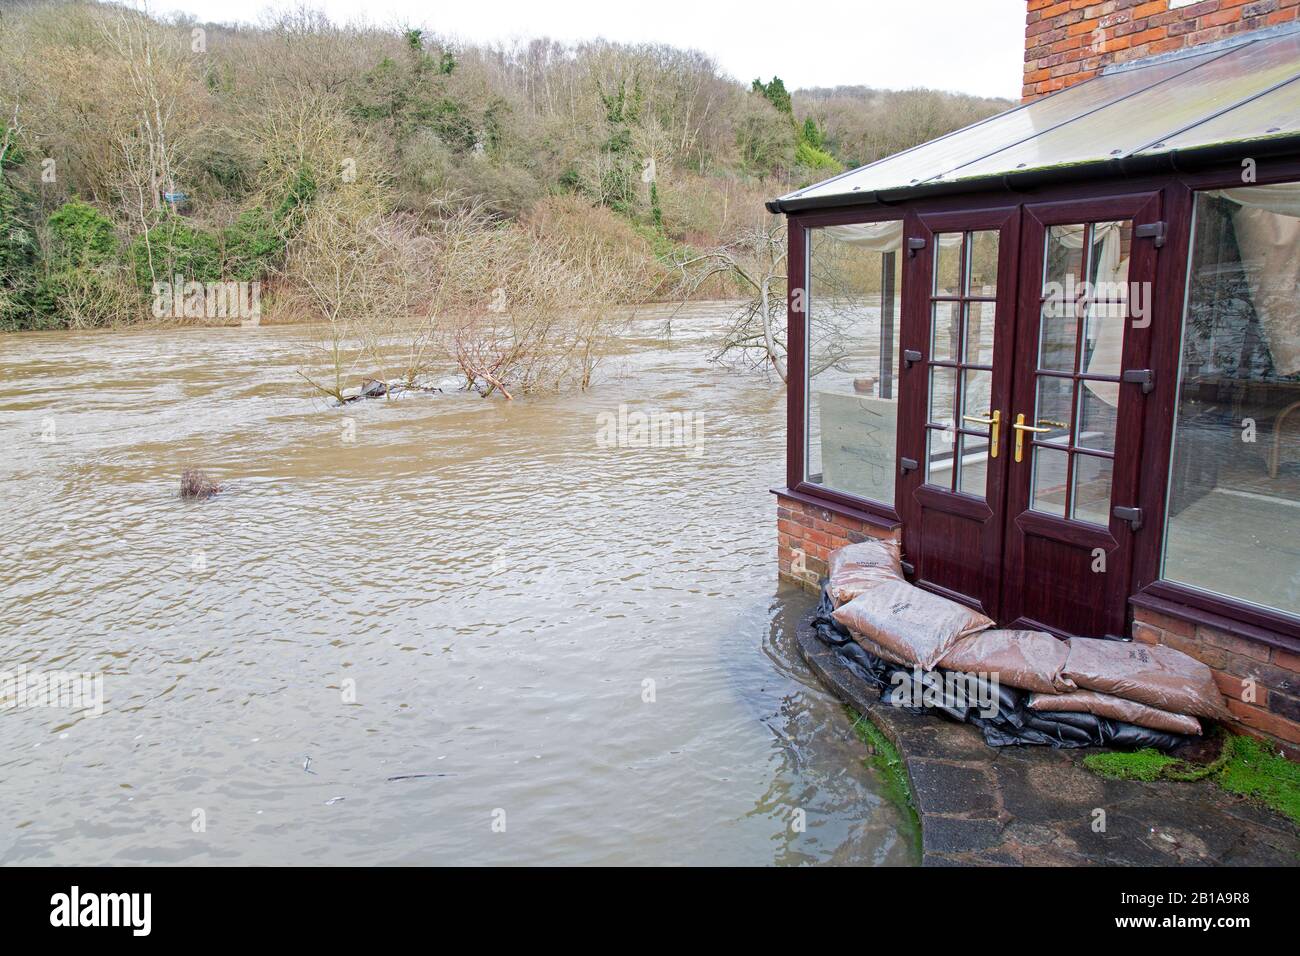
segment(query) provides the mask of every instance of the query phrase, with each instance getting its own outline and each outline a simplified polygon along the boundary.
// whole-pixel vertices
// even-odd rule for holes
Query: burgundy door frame
[[[1106,528],[1029,509],[1035,454],[1033,433],[1024,435],[1025,454],[1018,463],[1008,454],[1009,469],[1006,546],[1003,558],[1003,611],[1011,626],[1096,637],[1125,635],[1136,536],[1146,524],[1110,515]],[[1138,227],[1160,222],[1161,195],[1160,191],[1025,205],[1018,307],[1016,320],[1017,336],[1011,416],[1014,422],[1022,413],[1035,425],[1045,245],[1048,228],[1055,225],[1126,220],[1134,223],[1127,281],[1146,283],[1143,300],[1149,304],[1156,277],[1157,254],[1156,237],[1139,238]],[[1138,383],[1119,384],[1110,505],[1129,508],[1137,505],[1142,429],[1148,398]],[[1126,314],[1120,370],[1148,369],[1153,322],[1139,326]],[[1081,384],[1077,380],[1072,390],[1070,422],[1076,421]],[[1082,350],[1083,319],[1076,320],[1076,363]],[[1077,456],[1071,454],[1067,474],[1067,488]]]
[[[807,325],[804,307],[808,300],[808,252],[807,230],[825,226],[902,220],[905,237],[914,228],[915,216],[897,207],[881,206],[813,213],[792,214],[788,217],[787,310],[787,338],[788,348],[786,490],[797,497],[823,501],[883,530],[895,530],[902,522],[895,503],[872,502],[805,480],[807,396]],[[902,335],[906,334],[906,307],[912,296],[909,284],[915,281],[915,265],[903,251],[902,278],[900,290],[903,304]],[[895,381],[901,383],[901,354],[895,357]]]
[[[1198,190],[1243,187],[1242,166],[1236,162],[1224,168],[1170,178],[1165,185],[1164,211],[1168,240],[1158,265],[1157,290],[1170,290],[1154,300],[1152,366],[1166,373],[1157,375],[1143,432],[1143,447],[1156,453],[1144,455],[1141,473],[1141,505],[1152,529],[1149,538],[1136,550],[1130,604],[1217,628],[1300,654],[1300,618],[1216,595],[1161,579],[1163,537],[1178,398],[1178,378],[1181,366],[1182,326],[1190,261],[1195,199]],[[1300,181],[1300,159],[1260,160],[1253,183],[1262,185]]]
[[[917,214],[907,237],[924,241],[924,251],[914,257],[912,294],[904,300],[901,349],[920,355],[919,360],[904,363],[900,389],[899,456],[917,464],[899,474],[896,500],[903,522],[904,548],[914,569],[914,584],[967,604],[995,619],[999,614],[1000,570],[1003,543],[1007,434],[1005,418],[1009,410],[1016,290],[1020,235],[1020,209],[1004,204],[987,208]],[[985,496],[981,498],[926,483],[931,349],[931,295],[938,234],[997,231],[999,235],[994,347],[989,408],[1002,414],[997,443],[990,442],[990,451],[998,452],[987,460]],[[961,447],[954,443],[954,481]],[[955,386],[959,391],[964,387],[959,374]],[[977,563],[970,560],[972,549],[979,555]]]

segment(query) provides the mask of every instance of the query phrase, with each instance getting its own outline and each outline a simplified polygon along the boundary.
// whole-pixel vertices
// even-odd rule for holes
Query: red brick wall
[[[781,577],[798,584],[815,594],[819,591],[821,579],[828,575],[827,559],[831,552],[844,545],[861,541],[869,537],[891,538],[897,536],[895,532],[882,531],[856,519],[835,513],[827,509],[778,495],[778,558]]]
[[[1174,647],[1204,662],[1211,668],[1236,720],[1230,726],[1235,731],[1272,742],[1294,760],[1300,760],[1300,655],[1201,625],[1140,609],[1135,612],[1133,635],[1135,640]]]
[[[1091,77],[1105,66],[1222,40],[1242,32],[1300,20],[1300,0],[1028,0],[1023,98],[1026,102]]]

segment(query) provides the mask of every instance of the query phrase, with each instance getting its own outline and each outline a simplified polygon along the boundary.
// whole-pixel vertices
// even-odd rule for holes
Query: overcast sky
[[[739,4],[724,0],[392,0],[316,0],[308,3],[339,21],[362,19],[382,25],[407,23],[466,40],[487,41],[546,36],[568,41],[602,37],[622,42],[653,41],[703,50],[715,57],[725,71],[746,82],[758,76],[780,75],[789,88],[842,85],[900,88],[919,86],[1018,99],[1023,65],[1024,0],[822,0],[815,2],[756,0]],[[257,23],[265,10],[284,4],[255,0],[133,0],[156,14],[182,10],[206,21]]]

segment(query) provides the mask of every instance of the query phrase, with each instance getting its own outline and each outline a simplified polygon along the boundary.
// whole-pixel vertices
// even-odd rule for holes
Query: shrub
[[[118,251],[118,245],[112,221],[92,206],[79,200],[73,200],[63,206],[50,216],[48,223],[50,238],[50,259],[55,268],[83,268],[101,265],[113,259]]]
[[[830,174],[839,173],[843,168],[835,158],[820,148],[806,141],[801,141],[796,148],[795,157],[796,164],[815,171],[824,171]]]
[[[229,280],[248,281],[257,280],[269,273],[285,251],[285,238],[270,212],[262,207],[253,207],[242,213],[224,233],[224,278]]]
[[[32,302],[35,314],[29,324],[40,327],[62,326],[83,327],[106,325],[135,318],[139,305],[134,301],[119,258],[119,244],[112,222],[96,208],[80,200],[72,200],[61,207],[46,221],[43,268],[33,291]]]
[[[221,279],[221,256],[217,241],[212,235],[192,226],[173,214],[164,214],[163,220],[135,240],[130,250],[136,282],[142,291],[149,291],[155,282],[171,281],[178,274],[185,281],[211,282]]]

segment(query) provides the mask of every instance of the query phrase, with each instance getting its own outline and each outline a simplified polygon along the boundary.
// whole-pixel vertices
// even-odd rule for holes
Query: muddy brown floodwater
[[[302,330],[281,328],[26,334],[0,338],[3,539],[0,543],[0,671],[102,673],[102,716],[44,707],[0,707],[0,862],[73,864],[808,863],[904,864],[915,861],[914,839],[839,707],[799,661],[791,629],[810,597],[776,582],[773,484],[782,479],[784,391],[760,375],[727,371],[706,362],[723,308],[700,305],[677,317],[671,341],[659,335],[664,316],[647,312],[588,394],[507,401],[418,395],[339,408],[309,396],[296,374]],[[625,410],[698,415],[700,448],[609,446],[600,429]],[[181,501],[176,490],[183,465],[205,466],[226,488],[210,501]]]

